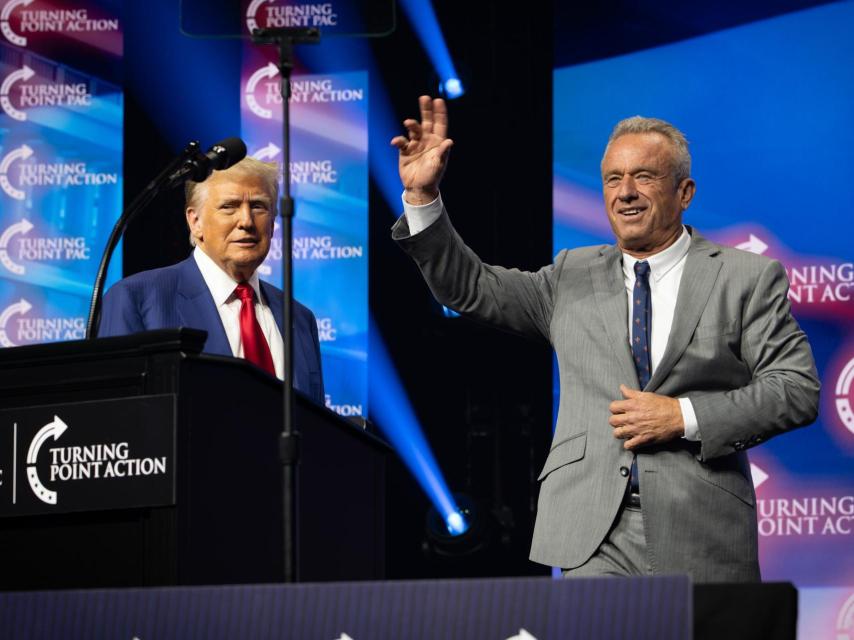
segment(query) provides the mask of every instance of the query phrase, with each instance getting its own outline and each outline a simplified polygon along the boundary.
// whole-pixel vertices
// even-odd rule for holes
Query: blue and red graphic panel
[[[116,3],[87,1],[45,2],[38,0],[9,0],[0,4],[0,346],[11,346],[83,338],[92,285],[105,241],[122,208],[122,162],[123,92],[116,83],[121,76],[122,35]],[[110,272],[110,283],[119,277],[120,254]]]
[[[343,415],[367,416],[368,277],[368,77],[366,72],[332,73],[311,73],[301,68],[292,78],[290,109],[291,156],[290,161],[291,187],[296,209],[293,231],[294,297],[313,310],[318,322],[327,406]],[[242,135],[251,155],[259,159],[282,162],[282,102],[276,49],[248,44],[244,48],[241,96]],[[278,223],[269,256],[259,269],[264,280],[281,287],[282,238]]]

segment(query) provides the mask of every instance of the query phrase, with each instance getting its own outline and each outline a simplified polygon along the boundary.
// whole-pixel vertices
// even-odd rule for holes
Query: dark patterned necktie
[[[632,346],[633,357],[641,391],[645,388],[651,378],[650,339],[651,317],[651,298],[649,280],[650,266],[648,262],[635,262],[634,269],[636,277],[633,293]]]
[[[636,277],[633,293],[632,335],[631,342],[633,358],[638,378],[640,389],[644,389],[650,380],[651,374],[650,335],[651,325],[651,296],[649,282],[650,264],[645,261],[635,263],[634,269]],[[634,458],[631,467],[631,491],[639,494],[639,480],[636,460]]]

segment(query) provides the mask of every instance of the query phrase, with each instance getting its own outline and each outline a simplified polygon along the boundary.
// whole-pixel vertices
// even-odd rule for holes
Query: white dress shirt
[[[244,357],[240,326],[240,317],[241,301],[235,296],[235,290],[238,284],[203,251],[197,246],[192,254],[211,294],[220,317],[234,357]],[[283,340],[271,310],[261,293],[259,278],[257,271],[250,277],[248,283],[255,291],[255,314],[271,352],[277,377],[284,379],[283,367],[284,349]]]
[[[661,361],[668,341],[673,322],[678,291],[691,239],[690,235],[683,225],[683,233],[675,243],[663,251],[647,258],[650,265],[650,286],[652,310],[652,323],[650,341],[652,373]],[[440,194],[433,202],[423,205],[412,205],[402,197],[404,212],[411,235],[416,235],[434,223],[441,215],[443,206]],[[699,428],[690,398],[678,398],[681,408],[685,431],[684,437],[689,440],[700,440]],[[623,252],[622,265],[629,309],[632,308],[632,292],[635,282],[634,264],[639,260]],[[632,335],[632,318],[628,317],[628,336]]]

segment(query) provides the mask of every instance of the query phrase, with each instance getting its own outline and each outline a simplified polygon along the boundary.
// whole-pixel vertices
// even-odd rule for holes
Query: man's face
[[[671,142],[660,133],[624,134],[612,142],[602,161],[603,192],[608,217],[620,248],[630,254],[640,258],[659,252],[674,242],[681,233],[683,210],[689,206],[695,190],[694,181],[687,177],[676,185],[674,176],[675,152]]]
[[[197,245],[237,282],[246,281],[263,261],[269,250],[274,220],[274,201],[261,178],[252,176],[230,175],[226,172],[214,174],[208,179],[203,201],[198,208],[188,207],[186,214],[188,224]]]

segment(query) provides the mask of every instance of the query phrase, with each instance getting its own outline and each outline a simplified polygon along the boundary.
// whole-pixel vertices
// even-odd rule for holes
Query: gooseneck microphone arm
[[[100,261],[93,288],[86,327],[86,340],[97,338],[103,294],[103,289],[112,255],[131,220],[150,203],[163,189],[177,187],[189,179],[200,182],[206,179],[213,170],[226,168],[243,159],[246,154],[245,144],[238,138],[229,138],[216,144],[206,153],[201,153],[198,140],[190,142],[179,155],[156,176],[122,213],[112,229]]]

